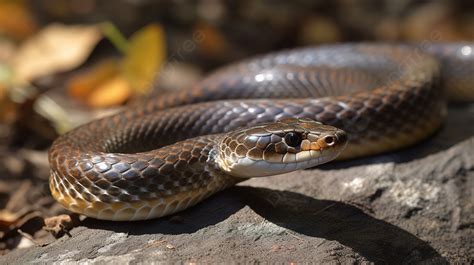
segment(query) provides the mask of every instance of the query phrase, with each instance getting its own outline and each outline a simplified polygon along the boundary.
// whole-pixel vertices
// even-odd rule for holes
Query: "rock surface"
[[[473,262],[474,252],[474,103],[450,108],[449,117],[443,129],[433,137],[409,149],[379,156],[344,162],[336,162],[319,168],[266,178],[252,179],[214,196],[195,207],[171,217],[139,222],[109,222],[87,219],[81,225],[71,231],[71,237],[65,236],[47,246],[16,250],[0,259],[1,264],[50,264],[54,263],[121,264],[151,262],[246,263],[263,262],[267,263],[280,262],[348,264],[357,263],[407,264],[414,263],[437,264]]]

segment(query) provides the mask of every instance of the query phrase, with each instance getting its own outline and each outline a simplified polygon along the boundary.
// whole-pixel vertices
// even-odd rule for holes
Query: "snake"
[[[250,178],[276,175],[317,166],[330,161],[350,159],[393,151],[413,145],[430,136],[442,125],[446,115],[448,99],[472,100],[474,79],[474,46],[470,43],[432,43],[418,44],[342,43],[284,50],[256,56],[219,68],[189,87],[152,97],[110,116],[87,123],[62,135],[54,141],[49,151],[50,174],[49,185],[53,197],[68,210],[97,219],[120,221],[152,219],[173,214],[193,206],[214,194]]]

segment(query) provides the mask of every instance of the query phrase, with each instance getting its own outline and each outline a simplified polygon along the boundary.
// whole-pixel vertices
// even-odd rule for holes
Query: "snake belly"
[[[140,220],[165,216],[192,206],[213,194],[246,179],[229,175],[218,168],[215,161],[218,150],[216,146],[226,132],[239,128],[291,117],[312,119],[342,129],[349,134],[349,142],[339,159],[345,159],[376,154],[407,147],[429,136],[441,125],[445,116],[446,95],[443,87],[458,91],[458,98],[472,97],[474,72],[473,54],[468,53],[474,46],[468,43],[448,44],[434,44],[427,47],[402,45],[366,44],[345,44],[297,49],[268,54],[223,67],[188,89],[151,99],[142,105],[127,109],[115,115],[91,122],[60,136],[53,144],[49,152],[49,159],[51,167],[50,188],[55,199],[71,211],[99,219],[114,220]]]

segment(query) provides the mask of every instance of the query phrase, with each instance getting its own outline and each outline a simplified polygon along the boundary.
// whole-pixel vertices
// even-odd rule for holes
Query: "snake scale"
[[[295,49],[268,54],[239,62],[219,69],[188,89],[154,98],[139,106],[131,107],[115,115],[91,122],[60,136],[48,151],[51,168],[50,187],[54,198],[71,211],[99,219],[112,220],[141,220],[165,216],[192,206],[213,194],[248,178],[278,174],[316,166],[334,159],[345,159],[376,154],[409,146],[429,136],[442,124],[446,110],[446,87],[456,99],[472,100],[474,79],[474,46],[468,43],[432,44],[417,46],[361,43],[363,44],[342,44]]]

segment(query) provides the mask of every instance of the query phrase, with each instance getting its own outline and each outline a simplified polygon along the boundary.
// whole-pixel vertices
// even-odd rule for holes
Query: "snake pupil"
[[[285,141],[287,145],[292,147],[296,147],[300,145],[302,141],[301,137],[297,134],[292,132],[285,134]]]
[[[330,136],[326,136],[324,139],[326,143],[326,144],[331,145],[334,143],[334,137]]]

